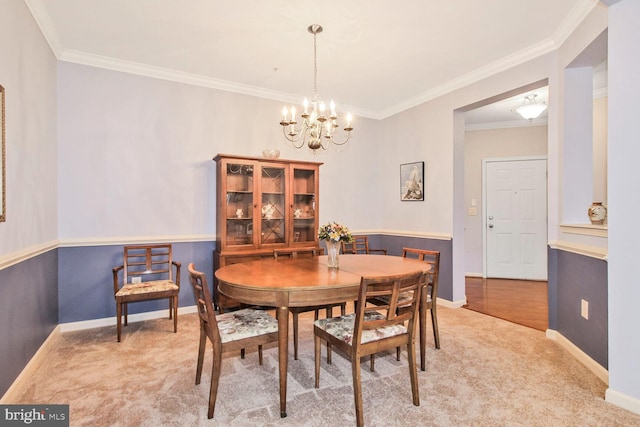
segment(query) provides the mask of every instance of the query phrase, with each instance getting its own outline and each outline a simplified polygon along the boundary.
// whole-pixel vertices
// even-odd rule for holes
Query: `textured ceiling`
[[[325,100],[334,98],[340,111],[351,110],[354,114],[374,118],[386,117],[557,48],[593,7],[597,7],[597,0],[402,0],[338,0],[312,1],[254,0],[232,1],[196,0],[25,0],[57,57],[61,60],[157,77],[295,103],[313,94],[313,36],[306,31],[310,24],[321,24],[325,29],[318,37],[318,90]]]

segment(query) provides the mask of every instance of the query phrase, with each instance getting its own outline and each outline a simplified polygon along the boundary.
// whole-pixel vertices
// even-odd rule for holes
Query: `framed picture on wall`
[[[413,162],[415,163],[400,164],[401,194],[401,201],[424,201],[424,162]]]

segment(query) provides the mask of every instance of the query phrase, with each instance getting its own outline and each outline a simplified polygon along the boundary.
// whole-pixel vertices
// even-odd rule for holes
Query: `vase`
[[[328,240],[326,241],[328,260],[328,268],[339,268],[339,262],[340,242],[335,242]]]
[[[593,202],[591,206],[588,209],[588,215],[592,225],[603,225],[607,217],[607,210],[606,206],[604,206],[602,202]]]

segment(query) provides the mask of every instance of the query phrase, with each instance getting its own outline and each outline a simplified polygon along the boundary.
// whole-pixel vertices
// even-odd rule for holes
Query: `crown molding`
[[[24,0],[58,60],[171,81],[215,89],[288,103],[300,101],[299,95],[267,89],[209,77],[180,72],[175,70],[152,66],[63,48],[54,26],[45,8],[42,0]],[[536,58],[557,49],[562,44],[598,3],[598,0],[584,0],[577,4],[550,38],[489,64],[387,108],[378,111],[353,106],[352,112],[362,117],[380,120],[387,118],[424,103]]]

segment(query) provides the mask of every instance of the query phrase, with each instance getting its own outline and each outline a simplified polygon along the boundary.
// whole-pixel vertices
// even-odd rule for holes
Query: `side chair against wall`
[[[408,362],[413,401],[414,406],[420,406],[415,353],[415,324],[421,290],[424,286],[425,276],[422,272],[409,274],[383,277],[361,278],[358,302],[355,313],[345,316],[316,320],[314,324],[315,376],[315,387],[319,389],[320,369],[320,356],[321,340],[343,352],[351,361],[357,426],[364,426],[360,361],[361,357],[374,354],[381,351],[406,345],[408,353]],[[378,306],[369,306],[365,303],[368,299],[386,297],[390,304]],[[400,294],[413,296],[409,299],[399,299]]]
[[[358,236],[354,235],[352,241],[347,243],[348,242],[341,241],[341,249],[344,254],[380,254],[387,255],[387,249],[373,249],[369,247],[368,236]]]
[[[194,264],[190,263],[188,267],[190,279],[196,300],[200,323],[200,331],[199,346],[195,384],[200,385],[207,338],[213,345],[213,360],[207,418],[213,419],[221,370],[222,354],[225,352],[238,350],[257,345],[259,356],[259,365],[263,364],[262,345],[278,341],[278,327],[276,319],[264,311],[251,308],[245,308],[237,311],[216,315],[214,309],[211,295],[205,274],[195,270]]]
[[[431,315],[435,347],[436,349],[440,349],[439,335],[437,317],[437,299],[440,259],[440,252],[436,251],[410,248],[404,247],[402,254],[403,257],[414,258],[427,263],[430,265],[430,270],[427,276],[424,290],[421,295],[421,301],[419,309],[420,341],[421,371],[426,371],[426,335],[427,325],[426,314],[428,310]],[[385,298],[373,298],[367,302],[375,304],[387,304]],[[400,361],[400,350],[398,347],[397,352],[397,360]],[[410,298],[410,295],[401,295],[401,298]],[[374,361],[372,356],[372,366]]]
[[[128,326],[128,303],[133,302],[158,299],[169,299],[169,319],[173,318],[174,324],[174,332],[177,332],[178,308],[178,299],[180,287],[180,273],[181,263],[172,260],[172,246],[168,244],[156,244],[154,245],[136,245],[124,247],[124,264],[112,269],[117,322],[117,341],[121,342],[122,318],[124,314],[124,325]],[[122,281],[118,280],[120,271],[122,271]],[[175,267],[175,276],[172,274]]]
[[[294,354],[294,360],[298,360],[299,325],[299,314],[305,312],[314,311],[314,320],[319,319],[319,310],[324,308],[326,312],[326,317],[333,317],[333,307],[339,306],[341,310],[341,315],[345,315],[346,311],[346,302],[342,302],[344,303],[316,306],[294,307],[290,307],[289,310],[292,314],[293,322]],[[274,250],[274,258],[276,259],[285,257],[287,258],[312,257],[321,254],[322,248],[300,248],[298,249],[278,249]]]

